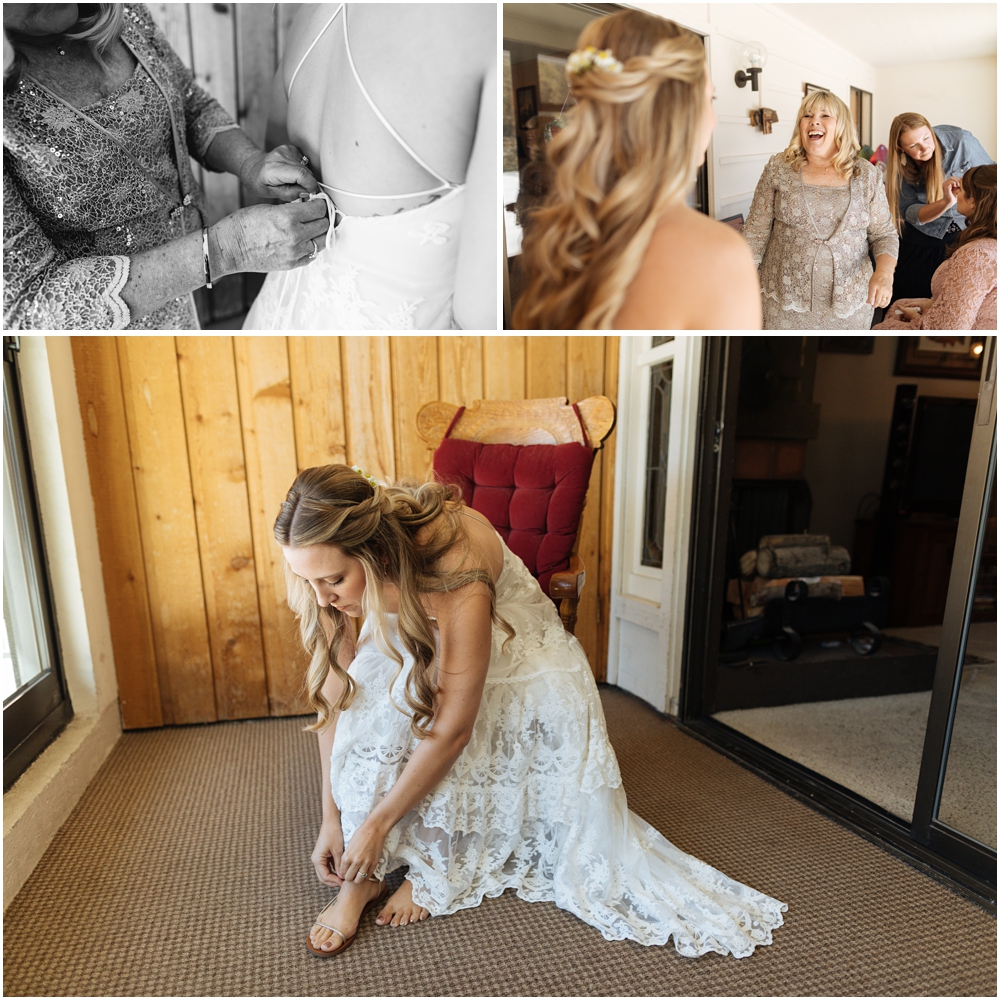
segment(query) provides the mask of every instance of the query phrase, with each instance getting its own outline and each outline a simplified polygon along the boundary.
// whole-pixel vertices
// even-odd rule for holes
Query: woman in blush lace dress
[[[287,561],[290,604],[298,614],[304,644],[311,654],[307,690],[316,709],[323,780],[323,820],[312,858],[320,881],[340,891],[312,925],[308,947],[321,958],[336,955],[352,944],[364,910],[382,904],[377,923],[396,925],[456,912],[513,888],[524,901],[552,901],[594,926],[607,938],[663,946],[671,937],[680,955],[749,955],[781,925],[786,904],[743,885],[679,850],[629,809],[590,666],[578,641],[564,630],[554,604],[482,515],[453,500],[449,486],[386,486],[347,466],[329,466],[300,472],[283,505],[274,529]],[[407,880],[386,900],[385,875],[408,865]],[[366,618],[356,643],[349,618]]]
[[[965,173],[956,192],[957,210],[966,219],[966,227],[956,243],[946,249],[946,259],[935,271],[931,280],[932,298],[901,298],[890,306],[886,319],[873,329],[888,330],[997,330],[997,166],[993,164],[974,167]]]
[[[245,329],[323,329],[378,330],[496,328],[495,7],[484,4],[417,4],[303,4],[292,25],[272,96],[273,140],[292,137],[317,175],[332,225],[325,241],[317,241],[314,263],[287,280],[267,279],[245,322]]]

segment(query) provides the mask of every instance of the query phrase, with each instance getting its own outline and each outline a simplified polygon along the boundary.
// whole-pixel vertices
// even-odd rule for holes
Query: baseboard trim
[[[4,912],[14,899],[42,857],[55,835],[66,820],[121,735],[121,724],[118,703],[116,699],[98,716],[78,716],[73,718],[62,732],[3,797],[4,821],[3,843],[4,865]]]

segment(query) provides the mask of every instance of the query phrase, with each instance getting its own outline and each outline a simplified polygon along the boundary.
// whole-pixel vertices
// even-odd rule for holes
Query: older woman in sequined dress
[[[192,291],[232,272],[286,270],[307,263],[329,228],[323,201],[297,201],[318,188],[298,149],[285,145],[265,155],[219,105],[198,87],[142,4],[3,4],[4,41],[4,257],[4,326],[9,329],[197,329]],[[202,194],[191,170],[191,155],[207,169],[234,173],[253,195],[292,203],[245,207],[206,228]]]
[[[859,146],[850,110],[835,94],[817,90],[804,98],[788,149],[771,157],[758,183],[743,233],[760,268],[764,329],[807,330],[870,329],[874,309],[888,306],[898,250],[898,237],[892,223],[881,174],[872,164],[858,157]]]

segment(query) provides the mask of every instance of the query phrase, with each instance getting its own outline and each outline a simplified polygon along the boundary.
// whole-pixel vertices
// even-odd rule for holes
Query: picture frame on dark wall
[[[529,121],[538,115],[537,88],[533,85],[516,88],[516,95],[518,127],[524,129]]]
[[[944,335],[931,337],[899,337],[894,372],[896,376],[979,380],[981,376],[982,360],[985,338],[981,336]]]
[[[863,354],[872,354],[874,351],[875,337],[826,336],[819,338],[818,351],[828,353]]]

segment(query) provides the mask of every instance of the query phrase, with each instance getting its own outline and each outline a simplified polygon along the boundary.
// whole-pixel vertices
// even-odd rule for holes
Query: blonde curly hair
[[[802,119],[818,109],[826,110],[836,119],[835,142],[837,149],[833,159],[833,165],[840,176],[846,179],[860,172],[861,168],[858,156],[861,147],[857,137],[857,132],[851,111],[841,99],[831,92],[820,90],[806,95],[799,108],[791,140],[783,155],[785,160],[798,172],[806,162],[806,153],[801,143],[800,126]]]
[[[384,584],[392,583],[399,589],[398,635],[414,661],[403,695],[412,715],[411,730],[418,739],[430,735],[435,693],[432,673],[437,641],[419,594],[446,591],[478,582],[489,590],[491,619],[511,639],[514,629],[495,611],[496,589],[491,576],[482,568],[453,571],[442,570],[438,562],[454,545],[469,546],[451,487],[435,483],[402,482],[383,486],[344,464],[304,469],[292,484],[275,522],[274,535],[279,544],[296,548],[329,543],[361,562],[367,581],[361,605],[379,650],[398,664],[389,691],[403,666],[402,657],[385,632]],[[337,661],[346,629],[354,628],[347,616],[332,606],[321,608],[309,583],[294,575],[285,563],[288,603],[298,617],[302,642],[310,656],[306,685],[309,703],[318,713],[317,723],[307,728],[320,732],[328,727],[335,712],[349,708],[356,694],[356,683]],[[331,669],[341,682],[341,696],[332,706],[320,691]],[[417,530],[440,518],[440,528],[421,544],[416,541]]]
[[[553,188],[544,207],[534,212],[531,231],[525,234],[522,263],[529,282],[515,309],[514,326],[520,329],[609,329],[622,304],[627,289],[636,275],[664,208],[682,198],[696,178],[699,130],[705,107],[706,54],[700,37],[670,21],[638,10],[627,10],[590,22],[579,36],[578,48],[608,49],[622,65],[620,70],[596,66],[566,75],[576,103],[565,128],[552,140],[547,156],[553,172]]]

